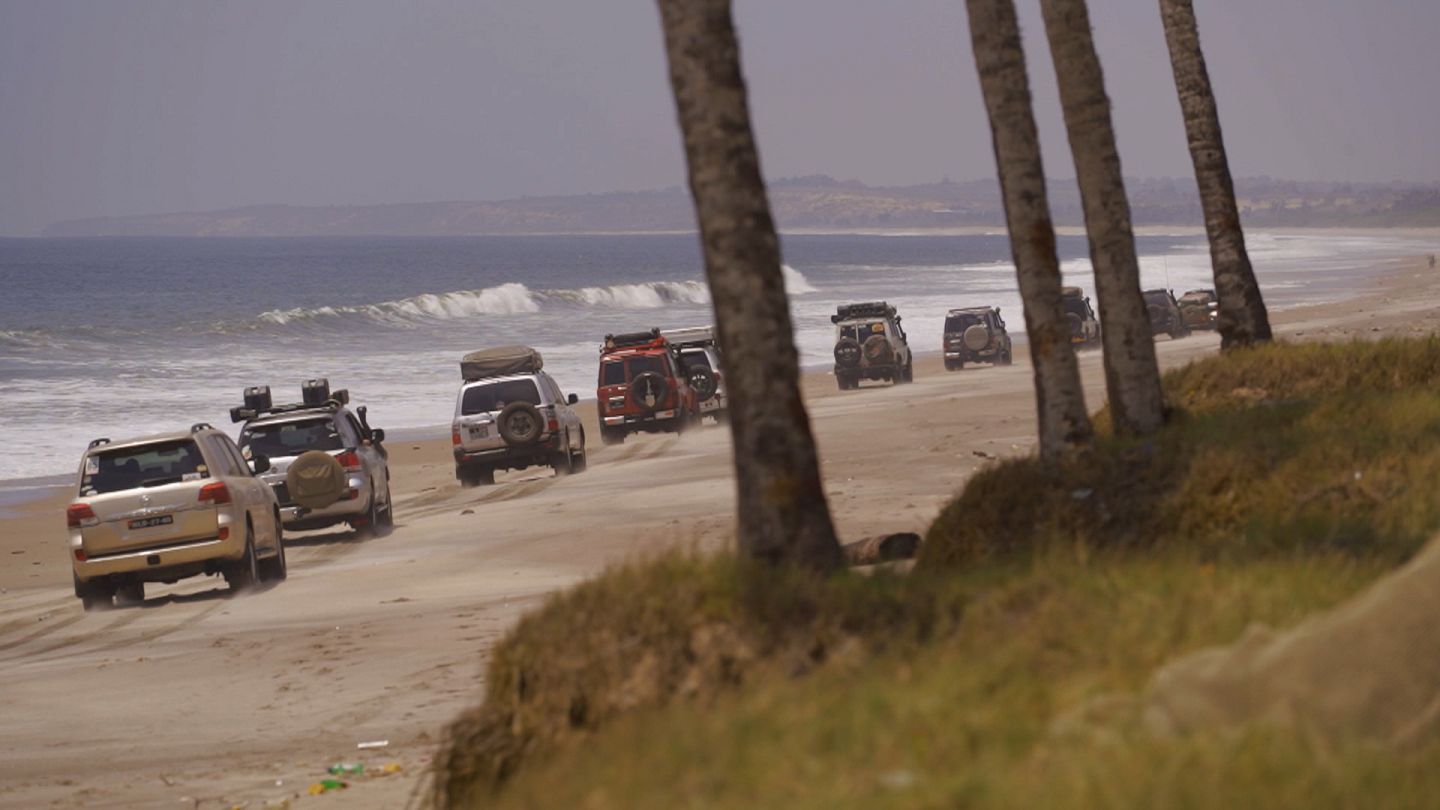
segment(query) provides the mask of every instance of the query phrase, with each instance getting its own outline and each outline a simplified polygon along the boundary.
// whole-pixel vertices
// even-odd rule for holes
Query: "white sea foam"
[[[269,310],[257,316],[263,325],[280,326],[324,322],[339,318],[360,317],[397,325],[462,319],[480,316],[509,316],[535,313],[552,304],[626,310],[637,309],[657,309],[677,305],[709,305],[710,291],[704,282],[692,280],[637,283],[567,289],[533,291],[521,283],[508,283],[484,289],[422,295],[374,304]],[[788,292],[793,295],[804,295],[819,291],[800,271],[784,264],[783,269]],[[2,333],[0,339],[10,340],[10,333]]]

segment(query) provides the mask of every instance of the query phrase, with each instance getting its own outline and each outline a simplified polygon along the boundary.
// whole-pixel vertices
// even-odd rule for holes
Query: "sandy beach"
[[[728,433],[714,426],[682,436],[635,436],[619,447],[601,447],[592,409],[585,412],[592,451],[589,472],[558,480],[547,470],[502,474],[495,487],[461,490],[454,480],[448,438],[390,442],[398,528],[383,539],[361,540],[344,531],[292,536],[289,580],[270,590],[232,600],[218,580],[206,578],[151,588],[144,606],[85,615],[71,589],[62,514],[68,498],[54,495],[9,506],[0,522],[0,807],[260,806],[288,797],[297,805],[320,804],[305,793],[332,762],[361,761],[371,770],[398,762],[398,775],[354,779],[344,798],[348,807],[401,808],[417,787],[444,723],[480,698],[485,650],[538,600],[617,561],[674,546],[723,548],[730,542],[733,505]],[[1015,366],[945,372],[937,355],[917,356],[915,384],[838,392],[829,373],[807,373],[805,390],[821,451],[828,498],[843,540],[889,531],[921,531],[974,470],[993,458],[1029,452],[1034,431],[1033,390],[1028,359],[1017,353]],[[1393,262],[1345,301],[1271,313],[1279,335],[1287,340],[1328,340],[1431,333],[1440,327],[1440,273],[1418,258]],[[1197,332],[1192,338],[1157,343],[1165,368],[1218,351],[1217,335]],[[1080,355],[1091,410],[1103,404],[1103,376],[1098,351]],[[366,741],[387,741],[383,747],[358,750]]]

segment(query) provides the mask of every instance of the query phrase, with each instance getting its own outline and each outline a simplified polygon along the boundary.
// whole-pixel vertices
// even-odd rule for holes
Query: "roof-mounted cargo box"
[[[837,323],[841,321],[864,318],[877,318],[894,317],[896,313],[895,308],[884,301],[851,304],[838,306],[836,315],[832,316],[832,323]]]
[[[469,353],[462,358],[460,365],[463,378],[467,383],[493,377],[540,372],[543,367],[543,358],[538,351],[530,347],[517,345],[492,348]]]
[[[714,326],[699,326],[664,330],[662,334],[669,343],[677,348],[686,348],[700,346],[716,346],[716,340]]]

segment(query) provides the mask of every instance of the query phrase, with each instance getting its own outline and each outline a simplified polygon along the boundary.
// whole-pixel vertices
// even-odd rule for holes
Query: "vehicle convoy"
[[[271,466],[260,478],[271,487],[280,506],[285,529],[311,531],[347,523],[354,530],[379,535],[388,533],[395,523],[384,429],[370,427],[365,405],[350,411],[348,390],[331,391],[328,379],[318,378],[302,383],[300,403],[275,405],[268,385],[244,389],[244,406],[230,409],[231,420],[243,424],[237,444],[246,458],[265,455]]]
[[[1197,289],[1186,292],[1178,301],[1185,325],[1192,330],[1217,330],[1218,314],[1218,298],[1214,289]]]
[[[1084,348],[1098,346],[1101,341],[1101,326],[1088,298],[1080,287],[1063,287],[1062,292],[1062,302],[1072,345]]]
[[[699,424],[701,417],[699,397],[690,382],[695,373],[695,365],[687,372],[681,362],[681,350],[656,328],[646,332],[607,335],[601,347],[597,399],[603,442],[608,445],[620,443],[632,432],[682,432]]]
[[[494,484],[496,471],[550,465],[558,476],[581,472],[587,465],[585,433],[580,418],[571,406],[579,402],[576,395],[565,396],[553,378],[544,371],[541,353],[527,346],[504,346],[466,354],[460,363],[463,383],[458,394],[452,425],[452,440],[456,479],[465,487]]]
[[[222,432],[202,422],[185,431],[124,441],[92,440],[81,461],[76,495],[66,512],[75,593],[87,611],[111,608],[117,598],[134,604],[143,601],[146,582],[172,583],[195,575],[222,575],[232,590],[246,590],[261,581],[285,580],[287,567],[279,506],[270,488],[255,476],[269,470],[268,458],[257,454],[247,464],[234,442]]]
[[[887,380],[898,384],[913,382],[913,357],[899,316],[893,306],[883,301],[841,305],[831,319],[836,327],[834,353],[834,373],[840,390],[858,388],[861,380]]]
[[[1190,329],[1187,327],[1179,305],[1171,291],[1166,289],[1155,289],[1142,292],[1151,326],[1152,335],[1167,334],[1174,340],[1190,335]]]
[[[973,307],[949,310],[943,329],[942,347],[946,369],[954,371],[963,368],[966,362],[985,362],[997,365],[1010,365],[1013,361],[1013,345],[998,307]]]
[[[712,326],[670,329],[662,333],[678,353],[679,365],[699,404],[699,411],[702,416],[712,416],[720,423],[728,416],[728,397],[725,385],[718,344]]]

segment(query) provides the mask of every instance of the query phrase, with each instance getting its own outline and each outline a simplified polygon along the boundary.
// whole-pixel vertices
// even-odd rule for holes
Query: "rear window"
[[[461,415],[469,415],[500,411],[508,404],[523,401],[537,406],[542,404],[539,392],[533,381],[528,379],[495,382],[469,388],[464,393],[461,405]]]
[[[701,368],[713,371],[708,355],[703,351],[688,351],[681,354],[681,363],[683,368],[687,373]]]
[[[1144,294],[1145,301],[1149,305],[1154,305],[1164,307],[1168,307],[1171,302],[1170,296],[1161,290],[1160,292],[1148,292]]]
[[[963,332],[970,326],[982,323],[981,318],[975,314],[961,314],[947,317],[945,324],[944,331],[949,332]]]
[[[884,321],[860,324],[847,324],[840,327],[840,337],[847,337],[863,344],[872,334],[885,334]]]
[[[639,356],[628,358],[626,362],[628,366],[629,376],[631,380],[643,373],[649,372],[665,376],[669,372],[662,356],[648,355],[650,356]]]
[[[623,361],[617,360],[603,361],[601,365],[600,385],[604,386],[621,385],[625,383],[625,374]]]
[[[80,496],[98,495],[144,487],[151,487],[183,481],[206,478],[209,474],[200,451],[192,440],[185,439],[108,451],[93,452],[86,457],[80,485]]]
[[[1071,296],[1067,296],[1063,298],[1064,309],[1067,313],[1074,314],[1083,318],[1088,317],[1089,313],[1089,307],[1083,299]]]
[[[271,458],[293,457],[310,450],[334,451],[345,448],[345,443],[333,420],[328,419],[261,425],[248,428],[241,435],[239,445],[243,453],[250,458],[261,455]]]

